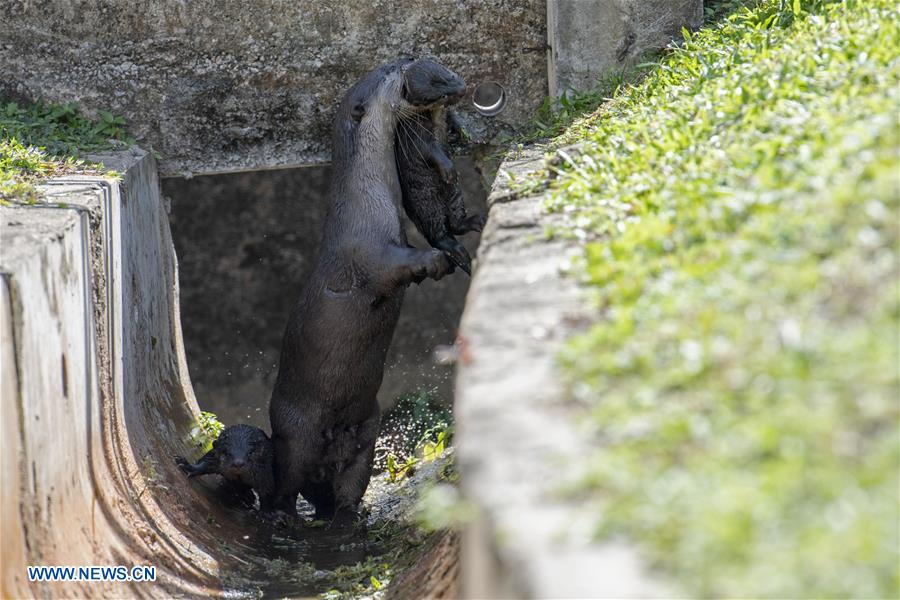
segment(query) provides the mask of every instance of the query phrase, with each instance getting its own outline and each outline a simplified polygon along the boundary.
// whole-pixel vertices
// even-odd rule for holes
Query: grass
[[[80,159],[83,154],[129,145],[135,142],[126,134],[124,119],[103,111],[95,121],[81,115],[74,103],[46,104],[41,102],[25,107],[15,103],[0,100],[0,203],[20,202],[33,203],[38,199],[34,185],[49,178],[72,173],[115,175],[100,165]]]
[[[767,0],[738,10],[715,26],[691,35],[638,85],[621,88],[613,100],[567,129],[554,143],[580,143],[582,154],[559,166],[546,206],[563,214],[585,246],[576,270],[592,295],[595,324],[569,341],[561,360],[573,401],[581,405],[598,449],[574,492],[599,506],[596,536],[632,540],[652,565],[692,596],[789,597],[896,597],[898,590],[898,498],[900,359],[898,355],[900,207],[898,108],[900,104],[900,15],[893,0],[798,1]]]

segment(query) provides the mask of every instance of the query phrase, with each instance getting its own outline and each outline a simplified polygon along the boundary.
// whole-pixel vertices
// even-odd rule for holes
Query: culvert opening
[[[473,93],[473,105],[480,114],[491,117],[498,115],[505,109],[507,101],[507,95],[503,86],[494,81],[485,81],[478,84]]]
[[[193,388],[201,410],[213,412],[225,426],[245,422],[269,432],[268,403],[276,378],[283,334],[289,314],[313,265],[328,208],[329,166],[163,179],[162,189],[170,204],[170,226],[179,264],[180,307],[183,338]],[[333,581],[316,576],[315,571],[345,569],[370,562],[384,551],[377,538],[358,530],[338,531],[318,527],[276,528],[242,507],[225,505],[216,477],[209,476],[190,484],[207,500],[201,505],[215,507],[212,515],[196,515],[196,523],[221,534],[223,552],[237,558],[225,572],[224,585],[238,590],[259,589],[266,596],[322,593]],[[451,410],[453,381],[452,348],[470,279],[460,271],[442,279],[408,287],[390,350],[378,399],[383,411],[402,401],[403,416],[384,420],[382,429],[388,449],[376,455],[376,471],[386,469],[388,455],[434,424],[418,413],[427,405],[430,415]],[[473,158],[463,156],[455,161],[469,214],[485,214],[486,191]],[[389,514],[396,499],[386,489],[382,505],[367,506],[372,513]],[[421,249],[429,245],[404,217],[409,243]],[[473,233],[458,238],[475,257],[479,236]],[[311,521],[311,507],[301,502],[300,513]]]

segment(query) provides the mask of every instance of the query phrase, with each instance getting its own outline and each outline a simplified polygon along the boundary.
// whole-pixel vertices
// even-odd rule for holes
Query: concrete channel
[[[285,535],[222,506],[212,489],[187,483],[170,458],[193,453],[189,434],[200,413],[189,376],[181,327],[178,266],[158,174],[185,176],[328,163],[327,110],[356,77],[372,66],[404,53],[433,55],[477,82],[500,82],[510,97],[509,108],[499,118],[465,114],[481,141],[512,132],[529,120],[549,90],[555,96],[639,60],[645,49],[664,46],[682,27],[699,25],[703,0],[670,2],[530,0],[521,4],[488,3],[470,19],[461,3],[416,2],[405,16],[381,1],[358,12],[354,3],[298,2],[281,24],[258,18],[272,3],[251,3],[227,19],[210,19],[215,3],[184,4],[169,13],[161,2],[147,12],[124,0],[77,10],[62,2],[45,12],[30,4],[13,16],[0,44],[0,69],[11,76],[0,82],[0,95],[20,100],[77,101],[90,112],[109,110],[127,116],[139,141],[163,149],[163,163],[138,147],[95,159],[122,173],[121,179],[77,175],[47,182],[36,205],[0,208],[0,390],[2,394],[2,588],[2,597],[231,597],[260,592],[272,596],[310,596],[322,592],[299,577],[270,571],[272,558],[330,569],[364,560],[366,548],[357,540],[326,532]],[[561,426],[552,356],[561,339],[579,323],[575,285],[559,275],[566,244],[533,246],[546,222],[537,198],[516,198],[501,175],[540,167],[539,155],[505,163],[489,200],[490,214],[461,325],[460,365],[455,387],[462,490],[480,516],[463,528],[461,546],[445,540],[405,577],[396,598],[430,594],[422,587],[437,563],[453,582],[438,577],[430,593],[468,597],[647,597],[668,589],[651,580],[628,547],[594,546],[580,527],[579,508],[552,496],[558,465],[580,452],[579,434]],[[28,565],[145,565],[157,568],[154,582],[29,582]],[[229,50],[221,40],[242,40]],[[451,32],[446,23],[465,23]]]

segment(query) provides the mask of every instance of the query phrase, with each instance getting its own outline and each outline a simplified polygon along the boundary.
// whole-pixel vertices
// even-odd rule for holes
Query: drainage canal
[[[249,423],[269,431],[267,406],[276,375],[282,334],[290,311],[313,264],[327,210],[328,166],[164,179],[161,187],[170,205],[170,225],[179,263],[181,320],[190,375],[200,409],[215,413],[223,424]],[[196,515],[196,519],[212,524],[222,532],[222,551],[235,559],[222,573],[224,587],[240,592],[276,596],[323,593],[335,585],[335,573],[358,577],[391,548],[369,530],[329,530],[309,524],[310,514],[300,527],[278,528],[261,520],[255,512],[225,507],[210,515]],[[424,401],[431,409],[449,412],[452,402],[453,367],[445,358],[453,344],[469,281],[459,270],[450,277],[409,287],[389,354],[379,401],[385,411],[402,398],[412,408],[404,418],[422,419],[416,412]],[[470,158],[456,160],[469,212],[485,213],[485,191],[480,174]],[[370,513],[379,513],[379,528],[396,508],[398,499],[374,477],[366,502]],[[223,504],[216,481],[196,481],[190,483],[214,505]],[[401,424],[399,435],[416,436],[428,423]],[[406,223],[410,243],[424,249],[428,245],[412,225]],[[478,241],[477,233],[461,238],[474,257]],[[445,536],[430,546],[447,546]]]

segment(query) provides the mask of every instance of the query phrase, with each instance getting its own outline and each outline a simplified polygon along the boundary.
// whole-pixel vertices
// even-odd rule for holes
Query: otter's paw
[[[445,162],[441,161],[436,165],[436,169],[440,177],[445,183],[450,184],[456,181],[457,173],[452,162],[449,159]]]
[[[434,243],[435,247],[445,252],[455,266],[459,267],[471,277],[471,258],[465,247],[457,240],[451,236],[447,236]]]
[[[481,214],[476,214],[468,217],[465,221],[465,227],[468,231],[481,232],[486,222],[486,217]]]
[[[184,457],[176,455],[173,459],[175,463],[179,468],[183,472],[190,477],[194,472],[194,466],[188,461]]]
[[[440,250],[432,250],[429,258],[426,263],[426,268],[427,276],[432,279],[438,280],[451,273],[455,270],[454,265],[449,258],[446,253]]]
[[[449,256],[455,265],[461,268],[466,273],[471,276],[471,258],[464,246],[457,243],[453,249],[448,251]]]

